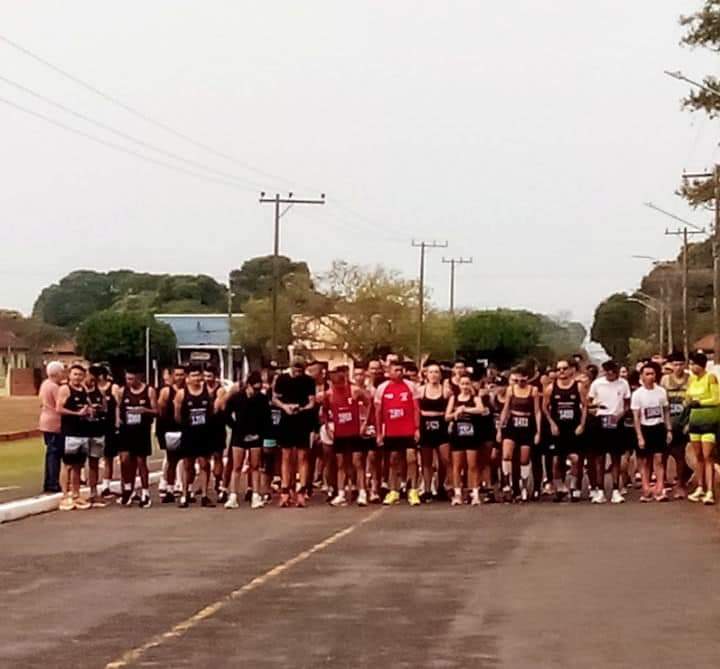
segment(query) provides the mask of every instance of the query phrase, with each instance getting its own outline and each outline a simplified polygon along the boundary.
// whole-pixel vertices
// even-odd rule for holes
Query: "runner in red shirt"
[[[403,366],[398,362],[393,362],[389,368],[389,380],[381,384],[376,391],[375,398],[378,444],[390,455],[389,491],[382,504],[389,505],[396,504],[400,501],[399,482],[407,479],[407,451],[415,449],[419,438],[420,416],[416,386],[403,378]],[[408,491],[408,502],[414,506],[420,504],[418,490],[414,488]]]

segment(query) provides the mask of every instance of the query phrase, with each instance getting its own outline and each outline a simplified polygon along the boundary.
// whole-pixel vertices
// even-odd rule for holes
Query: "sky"
[[[710,217],[691,210],[675,194],[682,171],[704,170],[720,159],[718,122],[681,110],[680,99],[690,87],[663,74],[666,68],[697,78],[717,67],[712,55],[680,47],[679,15],[699,9],[702,0],[605,0],[593,3],[564,0],[475,1],[338,0],[128,0],[121,2],[27,0],[0,4],[0,35],[189,139],[192,143],[119,107],[0,40],[0,306],[29,313],[40,290],[74,269],[134,269],[138,271],[209,274],[221,280],[248,258],[272,252],[273,206],[258,203],[259,190],[312,198],[327,193],[325,206],[294,206],[281,220],[281,253],[307,261],[315,274],[323,273],[336,258],[367,266],[381,263],[409,277],[417,276],[419,253],[412,240],[447,240],[448,248],[427,252],[427,283],[437,308],[448,305],[449,267],[441,257],[472,257],[474,262],[457,269],[456,306],[471,308],[524,308],[590,322],[596,305],[610,293],[636,288],[649,265],[632,254],[672,259],[678,252],[678,238],[663,235],[669,220],[642,205],[647,200],[704,226]],[[203,176],[173,170],[87,139],[8,105],[7,101],[113,144]],[[90,124],[6,82],[13,82],[141,142],[144,146]],[[149,144],[188,162],[154,151]]]

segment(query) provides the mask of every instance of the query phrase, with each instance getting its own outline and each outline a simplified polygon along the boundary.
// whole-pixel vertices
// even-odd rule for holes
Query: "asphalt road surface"
[[[267,508],[261,511],[163,507],[101,510],[50,514],[0,526],[0,594],[4,607],[0,636],[0,666],[5,667],[332,667],[720,667],[720,525],[716,511],[678,502],[669,504],[606,506],[542,504],[453,508],[448,506],[332,509],[319,505],[304,510]]]

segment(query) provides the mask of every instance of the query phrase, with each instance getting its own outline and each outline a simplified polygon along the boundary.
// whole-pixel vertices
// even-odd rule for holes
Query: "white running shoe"
[[[344,492],[340,492],[331,500],[330,504],[335,507],[342,507],[347,506],[347,501]]]
[[[251,509],[259,509],[264,507],[265,503],[262,496],[258,492],[254,492],[251,499]]]
[[[224,509],[236,509],[240,508],[237,497],[237,493],[231,493],[227,501],[224,505]]]
[[[704,496],[702,500],[702,501],[704,505],[713,505],[715,504],[715,500],[714,495],[712,490],[708,490]]]
[[[612,504],[621,504],[625,502],[625,498],[618,489],[614,489],[612,493],[611,500],[610,500]]]
[[[701,487],[697,487],[694,492],[688,495],[687,499],[692,502],[699,502],[703,499],[705,495],[705,490]]]
[[[594,489],[590,489],[589,492],[589,499],[590,503],[594,504],[597,503],[596,500],[598,494],[598,490]]]
[[[479,490],[476,488],[470,491],[470,504],[471,506],[475,506],[480,505],[481,501],[480,502],[480,497]]]
[[[357,501],[357,505],[362,507],[367,506],[368,502],[368,500],[367,493],[365,489],[361,489],[358,493]]]
[[[599,504],[603,504],[607,503],[607,499],[605,495],[604,490],[598,490],[596,493],[595,500],[594,498],[594,503]]]
[[[523,503],[528,501],[528,493],[527,488],[523,486],[521,489],[520,495],[520,499]]]
[[[454,506],[461,506],[463,503],[463,499],[461,494],[457,493],[455,493],[452,498],[451,501],[451,505]]]

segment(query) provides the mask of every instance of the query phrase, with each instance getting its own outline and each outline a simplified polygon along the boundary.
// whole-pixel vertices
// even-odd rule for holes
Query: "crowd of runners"
[[[193,364],[166,370],[163,386],[156,391],[137,371],[130,371],[116,384],[104,365],[47,365],[48,379],[41,391],[44,412],[58,414],[59,434],[44,429],[48,448],[61,449],[63,511],[106,506],[111,500],[148,509],[152,504],[147,461],[153,450],[153,431],[165,458],[158,500],[165,505],[237,508],[245,501],[255,510],[275,501],[282,507],[305,507],[310,497],[340,507],[353,503],[395,505],[405,499],[410,506],[449,501],[451,505],[529,502],[547,497],[556,502],[624,503],[628,489],[639,486],[641,502],[681,499],[713,505],[715,444],[720,424],[719,383],[703,353],[695,353],[687,362],[682,356],[654,357],[629,370],[610,360],[598,368],[575,356],[542,370],[534,363],[502,372],[492,365],[469,368],[462,359],[451,363],[426,362],[421,369],[393,355],[349,368],[296,361],[283,373],[253,371],[244,383],[223,384],[215,368]],[[120,494],[110,491],[118,462],[121,481]],[[79,493],[85,476],[91,492],[88,498]],[[674,463],[672,481],[666,474],[671,459]]]

